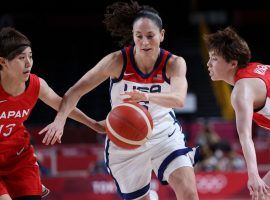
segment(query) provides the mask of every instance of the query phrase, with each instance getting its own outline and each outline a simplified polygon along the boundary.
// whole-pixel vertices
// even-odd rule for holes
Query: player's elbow
[[[173,107],[178,108],[182,108],[184,105],[185,104],[181,101],[175,101],[175,106]]]
[[[173,107],[177,108],[180,108],[184,106],[185,97],[184,97],[181,95],[180,94],[176,94],[174,98],[174,102],[175,106]]]

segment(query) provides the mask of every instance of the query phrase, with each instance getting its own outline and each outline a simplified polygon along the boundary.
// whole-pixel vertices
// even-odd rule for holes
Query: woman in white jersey
[[[119,193],[123,199],[133,199],[150,200],[149,192],[152,170],[154,171],[161,182],[165,184],[169,183],[176,195],[178,199],[194,200],[199,198],[198,197],[194,172],[191,160],[187,154],[193,150],[185,146],[184,138],[172,108],[183,106],[187,93],[186,64],[184,59],[160,48],[160,44],[163,40],[165,31],[162,27],[162,21],[156,10],[148,6],[140,6],[136,1],[131,3],[117,2],[107,7],[104,23],[113,36],[118,36],[122,38],[121,45],[130,45],[118,51],[111,53],[103,58],[78,81],[75,85],[70,88],[64,96],[60,109],[53,123],[44,128],[41,133],[46,132],[43,142],[47,144],[52,144],[61,139],[63,132],[63,128],[67,117],[70,112],[76,105],[81,97],[92,90],[108,78],[111,80],[110,89],[112,107],[124,101],[122,93],[130,96],[125,101],[134,101],[139,102],[147,107],[151,114],[154,122],[154,127],[152,136],[145,144],[134,150],[126,150],[118,147],[109,140],[107,140],[105,158],[108,169],[116,184]]]

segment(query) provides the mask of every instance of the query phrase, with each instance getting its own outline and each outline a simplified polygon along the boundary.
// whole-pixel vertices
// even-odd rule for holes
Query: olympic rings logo
[[[197,188],[200,193],[218,193],[224,188],[227,186],[228,181],[226,176],[220,174],[218,175],[197,175],[196,178],[197,184]]]

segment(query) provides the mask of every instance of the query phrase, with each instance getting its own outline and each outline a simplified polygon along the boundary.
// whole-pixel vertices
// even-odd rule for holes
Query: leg
[[[108,170],[114,180],[116,184],[118,193],[121,195],[122,199],[129,200],[134,200],[132,199],[141,200],[150,200],[149,195],[150,184],[152,172],[151,160],[147,150],[148,147],[141,147],[132,151],[128,150],[122,149],[118,147],[108,140],[107,141],[107,145],[105,149],[105,159]]]
[[[176,195],[178,200],[182,200],[180,199],[187,200],[199,200],[196,187],[196,181],[194,172],[193,168],[189,167],[182,167],[177,169],[170,174],[168,182],[169,182],[169,184],[173,189]]]
[[[0,196],[0,200],[12,200],[8,194],[5,194]]]
[[[195,164],[196,156],[196,148],[189,148],[185,146],[184,138],[183,134],[179,130],[178,134],[174,134],[173,136],[167,138],[167,140],[164,139],[159,145],[155,154],[155,157],[153,161],[154,170],[159,180],[164,184],[169,183],[176,195],[178,200],[197,200],[198,198],[196,183],[193,166],[191,166]],[[159,147],[162,146],[162,148]]]
[[[19,155],[18,156],[18,160],[15,164],[15,168],[12,173],[9,174],[5,180],[5,186],[11,198],[14,199],[20,197],[24,197],[28,196],[30,200],[34,195],[35,199],[37,196],[41,197],[42,189],[40,178],[39,170],[39,166],[36,163],[36,157],[35,159],[33,148],[30,147],[23,152]]]

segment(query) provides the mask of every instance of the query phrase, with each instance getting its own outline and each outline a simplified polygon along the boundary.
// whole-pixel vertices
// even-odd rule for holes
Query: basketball
[[[153,121],[151,116],[147,109],[143,106],[137,103],[123,103],[118,105],[111,110],[107,116],[106,121],[106,131],[109,139],[118,146],[127,149],[134,149],[139,147],[146,142],[149,137],[151,136],[153,127]]]

